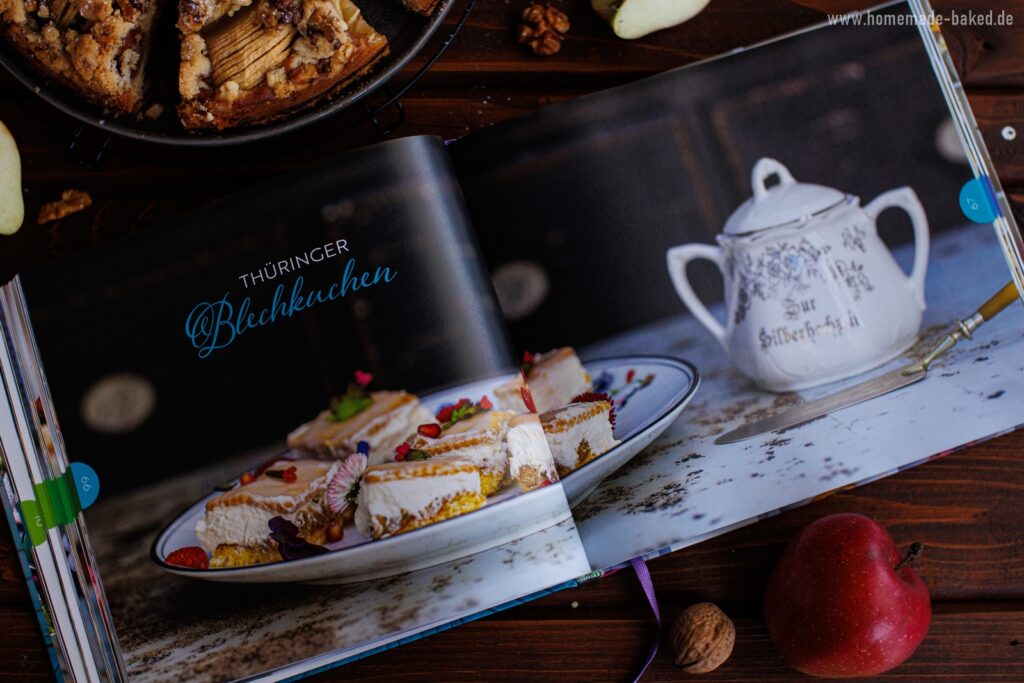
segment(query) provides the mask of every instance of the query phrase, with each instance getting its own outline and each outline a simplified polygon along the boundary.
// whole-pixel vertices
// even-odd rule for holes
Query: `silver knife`
[[[953,329],[918,363],[901,367],[873,379],[838,392],[803,404],[770,417],[750,423],[720,436],[713,442],[719,445],[739,442],[763,434],[800,425],[827,415],[836,411],[894,391],[915,383],[925,378],[929,367],[936,359],[950,350],[963,338],[971,339],[973,332],[1006,308],[1020,296],[1012,280],[970,316],[964,320],[955,320]]]

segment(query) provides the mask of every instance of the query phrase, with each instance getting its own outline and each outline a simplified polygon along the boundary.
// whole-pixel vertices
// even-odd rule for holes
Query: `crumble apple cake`
[[[0,26],[12,44],[47,76],[68,86],[89,100],[115,112],[136,112],[142,103],[145,64],[150,40],[150,33],[156,12],[155,0],[0,0]]]
[[[177,111],[185,128],[224,128],[267,121],[342,85],[365,73],[388,49],[386,39],[367,22],[356,5],[347,0],[180,0],[178,26],[182,33],[179,87],[181,102]]]

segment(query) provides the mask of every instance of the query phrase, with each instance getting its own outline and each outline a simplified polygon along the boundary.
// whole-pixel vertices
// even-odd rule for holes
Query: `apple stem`
[[[905,557],[894,567],[894,571],[898,571],[906,565],[908,565],[920,556],[923,550],[923,544],[916,542],[911,544],[909,551]]]

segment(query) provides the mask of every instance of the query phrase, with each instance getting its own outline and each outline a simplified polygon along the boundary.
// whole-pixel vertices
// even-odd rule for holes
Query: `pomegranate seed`
[[[282,471],[282,478],[285,482],[289,483],[293,483],[297,481],[297,470],[296,466],[292,466]]]
[[[408,453],[411,449],[410,445],[406,443],[403,443],[396,447],[395,454],[395,461],[403,461]]]
[[[479,403],[479,407],[484,410],[489,410],[493,408],[493,404],[485,394],[481,399]]]

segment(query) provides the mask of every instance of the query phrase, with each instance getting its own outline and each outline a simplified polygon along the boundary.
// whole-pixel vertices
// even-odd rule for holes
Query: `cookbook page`
[[[40,360],[21,358],[27,388],[38,387],[38,428],[50,434],[57,459],[87,463],[101,482],[99,499],[83,513],[129,680],[211,681],[297,675],[441,626],[578,577],[590,571],[561,484],[529,467],[549,453],[519,391],[503,401],[502,385],[516,382],[517,364],[441,140],[410,137],[365,148],[222,201],[135,236],[20,277],[13,287],[25,308]]]
[[[573,343],[589,369],[615,358],[633,371],[593,380],[621,416],[664,411],[666,371],[640,364],[643,353],[690,361],[700,373],[700,386],[691,404],[639,456],[608,470],[600,486],[573,509],[584,544],[595,569],[676,549],[840,488],[871,480],[1024,424],[1019,408],[1024,392],[1024,314],[1018,302],[977,330],[975,310],[1012,279],[1008,262],[1021,260],[994,228],[1008,225],[997,180],[977,180],[967,142],[973,122],[945,97],[938,77],[943,65],[929,61],[930,30],[918,4],[897,3],[842,25],[824,26],[728,56],[556,106],[464,138],[453,146],[453,158],[516,346],[533,351]],[[722,443],[728,433],[905,366],[917,365],[947,332],[956,332],[959,343],[912,379],[891,376],[872,386],[879,395],[842,410],[812,412],[797,422],[764,424],[741,441]],[[610,456],[620,453],[614,441],[605,443]],[[612,437],[627,445],[618,423]],[[1000,303],[1015,299],[1011,286]],[[966,333],[953,320],[968,321]]]

